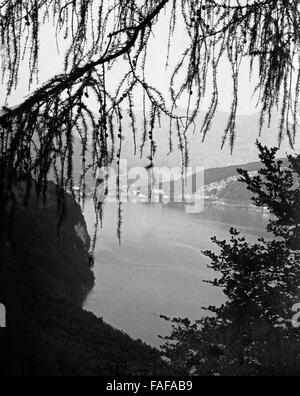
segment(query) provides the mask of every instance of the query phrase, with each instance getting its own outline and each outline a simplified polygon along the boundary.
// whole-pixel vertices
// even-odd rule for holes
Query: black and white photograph
[[[0,0],[0,377],[98,377],[101,391],[112,394],[190,393],[200,388],[198,380],[202,377],[300,377],[300,0]]]

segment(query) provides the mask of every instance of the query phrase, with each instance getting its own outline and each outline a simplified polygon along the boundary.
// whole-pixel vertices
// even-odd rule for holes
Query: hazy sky
[[[171,73],[174,69],[187,44],[187,38],[183,22],[179,20],[173,42],[169,68],[166,72],[165,67],[167,52],[168,30],[168,15],[162,14],[158,23],[153,31],[153,36],[149,50],[147,72],[147,77],[165,96],[169,94],[169,84]],[[48,24],[42,27],[40,38],[40,47],[39,78],[40,82],[46,82],[50,77],[63,72],[63,55],[66,45],[63,40],[60,40],[60,54],[58,54],[52,26]],[[239,114],[251,114],[258,111],[255,107],[255,101],[250,99],[252,95],[256,80],[251,83],[249,81],[249,63],[245,61],[241,68],[240,89],[240,105],[238,110]],[[228,111],[232,98],[232,90],[231,69],[227,61],[224,59],[220,66],[219,76],[220,92],[220,100],[219,111]],[[9,99],[9,104],[14,105],[22,101],[25,96],[29,94],[28,85],[28,74],[27,67],[22,67],[18,89],[14,92]],[[114,69],[110,76],[111,86],[116,86],[122,74],[124,65],[121,61]],[[209,95],[203,103],[203,109],[207,108],[210,101]],[[3,103],[4,96],[1,94],[1,103]],[[139,97],[136,104],[139,108]],[[180,105],[185,106],[182,102]]]
[[[169,84],[171,75],[187,45],[187,36],[183,22],[178,19],[178,25],[173,39],[169,70],[165,71],[165,66],[167,54],[168,30],[168,12],[160,16],[159,22],[153,30],[153,36],[148,52],[148,60],[146,74],[148,81],[162,92],[165,96],[169,96]],[[59,40],[60,54],[57,50],[53,27],[49,23],[41,27],[40,42],[39,80],[41,84],[55,75],[63,72],[64,53],[68,45],[63,39]],[[259,112],[259,108],[255,108],[256,101],[251,99],[254,88],[257,83],[255,76],[250,84],[249,79],[249,63],[246,59],[241,68],[238,113],[242,115],[248,115]],[[224,59],[220,65],[218,78],[220,93],[219,111],[228,112],[231,105],[233,88],[232,84],[231,71],[228,61]],[[247,130],[249,141],[242,138],[243,134],[238,133],[237,146],[234,153],[236,154],[238,149],[243,154],[240,163],[253,159],[248,152],[250,144],[254,143],[258,136],[258,123],[252,121],[242,128]],[[15,105],[23,101],[24,97],[29,94],[28,87],[28,67],[22,67],[18,88],[9,99],[9,105]],[[115,66],[109,77],[112,93],[125,73],[124,62],[120,61]],[[277,144],[277,126],[265,132],[267,140],[266,144],[273,146]],[[207,149],[212,143],[208,139],[217,140],[221,144],[223,129],[219,131],[219,137],[209,136],[202,148],[204,158],[207,153]],[[231,163],[234,158],[224,157],[231,151],[227,148],[218,154],[224,158],[224,164]],[[283,155],[290,149],[286,138],[281,153]],[[141,96],[136,95],[135,107],[141,108]],[[204,111],[210,102],[209,94],[201,106]],[[5,98],[5,86],[0,97],[0,106]],[[98,111],[99,103],[92,103],[94,110]],[[296,147],[300,148],[300,139],[297,139]],[[186,103],[180,103],[180,107],[186,107]]]

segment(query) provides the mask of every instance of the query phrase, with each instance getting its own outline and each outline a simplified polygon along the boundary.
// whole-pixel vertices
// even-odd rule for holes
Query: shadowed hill
[[[31,198],[25,210],[20,204],[16,206],[13,231],[9,234],[2,233],[0,241],[0,301],[6,304],[7,312],[7,326],[4,337],[0,342],[0,362],[1,374],[22,376],[51,375],[126,375],[163,373],[164,366],[157,351],[114,329],[93,315],[82,310],[81,305],[87,293],[94,284],[94,277],[89,264],[88,248],[90,242],[80,207],[68,196],[66,201],[67,211],[59,234],[57,226],[58,220],[55,200],[55,186],[50,183],[46,208],[36,202],[36,198]],[[6,222],[12,220],[7,215]]]

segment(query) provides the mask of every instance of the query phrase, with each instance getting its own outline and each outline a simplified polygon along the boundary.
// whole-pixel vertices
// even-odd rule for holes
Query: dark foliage
[[[0,363],[1,375],[14,375],[29,376],[44,375],[49,376],[74,375],[147,375],[164,372],[165,368],[161,360],[159,352],[138,341],[134,341],[123,333],[114,329],[90,313],[83,311],[81,306],[87,293],[94,284],[94,278],[89,263],[89,240],[80,207],[68,195],[66,200],[67,212],[63,223],[59,231],[57,225],[58,221],[56,199],[56,187],[50,183],[47,194],[46,209],[31,196],[25,209],[19,202],[14,213],[14,227],[9,234],[2,233],[0,241],[0,301],[6,304],[7,312],[7,326],[4,337],[0,341]],[[22,197],[22,188],[18,188],[18,194]],[[11,218],[7,216],[6,221],[10,222]]]
[[[256,195],[253,199],[256,206],[261,207],[265,206],[270,209],[275,218],[271,220],[267,229],[276,236],[284,238],[288,246],[292,249],[299,249],[300,245],[300,156],[296,157],[288,156],[289,168],[287,170],[282,161],[275,161],[277,149],[269,150],[259,144],[260,154],[260,158],[265,167],[259,171],[258,175],[252,178],[243,170],[239,170],[239,173],[242,177],[242,181],[246,183],[250,192]]]
[[[49,172],[54,171],[61,195],[67,186],[73,188],[73,168],[74,136],[80,137],[82,167],[80,186],[84,191],[86,175],[90,170],[95,178],[98,169],[105,170],[112,160],[121,157],[125,110],[130,115],[135,153],[143,153],[146,141],[150,142],[148,170],[153,167],[157,145],[155,135],[162,113],[170,118],[170,152],[174,146],[174,139],[178,140],[184,166],[188,164],[188,132],[194,128],[194,122],[203,101],[208,95],[210,80],[213,86],[209,109],[204,119],[200,132],[205,139],[217,110],[219,99],[218,73],[225,57],[230,63],[233,89],[233,98],[229,117],[224,133],[223,146],[227,140],[233,150],[236,133],[236,117],[239,100],[239,79],[242,61],[250,60],[250,76],[254,67],[258,72],[259,83],[256,90],[262,110],[261,125],[272,116],[272,109],[280,107],[279,141],[287,134],[291,145],[295,142],[300,89],[299,48],[299,12],[297,0],[166,0],[124,1],[114,0],[110,2],[89,0],[63,1],[53,0],[31,1],[7,0],[0,3],[0,48],[3,60],[2,71],[9,96],[14,88],[18,86],[20,70],[29,59],[29,86],[38,76],[38,58],[40,51],[40,31],[42,24],[54,22],[53,39],[65,43],[65,67],[62,74],[55,76],[35,91],[23,102],[13,108],[4,108],[0,115],[0,207],[12,200],[14,183],[26,180],[29,187],[33,178],[40,192],[44,191]],[[150,83],[146,72],[153,30],[165,9],[169,17],[168,32],[167,65],[173,53],[171,49],[172,38],[180,25],[185,28],[187,40],[186,50],[174,59],[176,66],[170,81],[170,101]],[[137,125],[134,110],[136,89],[141,94],[144,118],[142,143],[136,140]],[[110,89],[110,72],[119,60],[124,65],[116,91]],[[177,106],[181,99],[187,101],[185,114],[178,116]],[[91,137],[92,144],[91,160],[87,161],[88,141]],[[96,114],[90,101],[92,97],[100,105]],[[96,201],[95,208],[101,212]]]
[[[213,237],[213,242],[222,250],[219,254],[209,251],[204,253],[212,260],[211,268],[218,272],[218,277],[210,284],[223,290],[227,300],[221,307],[208,307],[213,316],[205,318],[193,324],[187,319],[173,319],[173,333],[167,339],[164,348],[166,356],[179,370],[193,372],[199,375],[300,375],[300,332],[292,326],[293,306],[299,302],[300,266],[299,220],[297,209],[300,183],[299,172],[300,157],[289,158],[290,169],[283,168],[282,162],[275,159],[276,150],[270,150],[259,145],[261,160],[264,166],[255,177],[251,177],[247,171],[241,169],[242,180],[255,195],[255,203],[259,206],[267,206],[272,212],[269,226],[269,230],[274,232],[278,239],[272,240],[259,239],[256,244],[250,245],[235,228],[230,230],[231,237],[230,241],[219,241]]]

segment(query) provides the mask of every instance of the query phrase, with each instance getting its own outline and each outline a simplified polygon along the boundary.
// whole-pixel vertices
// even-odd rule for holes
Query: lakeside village
[[[267,208],[258,208],[248,199],[241,198],[240,200],[226,199],[222,196],[224,191],[231,186],[239,182],[239,176],[233,176],[226,179],[211,183],[193,192],[186,192],[185,184],[185,180],[179,180],[168,182],[161,182],[157,185],[146,185],[138,186],[134,183],[128,182],[117,187],[116,180],[110,180],[107,182],[100,180],[97,192],[98,199],[103,202],[112,203],[119,201],[133,203],[159,203],[164,205],[173,204],[197,205],[200,201],[204,201],[212,205],[224,207],[229,206],[244,209],[262,212],[263,216],[269,217],[270,213]],[[78,185],[73,187],[74,196],[80,201],[83,197],[83,193]],[[94,198],[94,191],[86,185],[85,198],[90,199]],[[258,172],[253,172],[249,174],[253,176]]]
[[[98,187],[97,196],[100,201],[111,203],[120,201],[124,202],[139,203],[149,203],[147,202],[164,204],[175,203],[180,203],[193,204],[203,199],[204,198],[203,194],[199,191],[191,194],[185,193],[174,194],[172,191],[166,192],[166,190],[162,188],[152,188],[145,186],[137,186],[134,184],[118,186],[115,184],[111,185]],[[83,194],[79,186],[74,186],[73,190],[75,197],[79,200],[83,198]],[[93,198],[94,192],[88,187],[86,187],[85,198]]]

